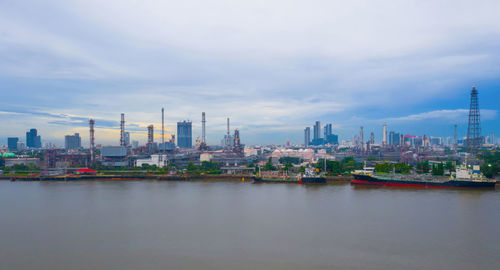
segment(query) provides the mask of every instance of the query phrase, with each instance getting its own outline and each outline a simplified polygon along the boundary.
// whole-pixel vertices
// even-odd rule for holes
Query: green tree
[[[481,171],[484,175],[485,177],[492,178],[496,176],[498,172],[497,168],[491,164],[489,163],[483,163],[485,164],[481,165]]]
[[[280,163],[283,164],[290,163],[295,164],[299,164],[303,161],[300,158],[296,157],[281,157],[279,160]]]
[[[193,162],[188,162],[187,166],[187,170],[193,172],[197,170],[197,168],[194,164]]]
[[[455,169],[454,163],[451,161],[447,161],[445,165],[445,167],[447,170],[454,171]]]
[[[383,163],[379,163],[375,164],[375,171],[381,173],[388,173],[392,172],[394,167],[392,163],[389,163],[385,162]]]
[[[275,171],[276,169],[276,167],[269,161],[267,162],[266,163],[263,169],[265,171]]]
[[[405,163],[397,163],[394,165],[395,169],[395,173],[404,174],[408,174],[410,172],[411,168],[412,167]]]
[[[426,161],[418,162],[416,166],[417,172],[418,173],[428,173],[430,168],[429,163],[427,160]]]
[[[438,163],[440,164],[434,165],[432,167],[432,174],[437,176],[441,176],[444,175],[444,167],[442,163]]]

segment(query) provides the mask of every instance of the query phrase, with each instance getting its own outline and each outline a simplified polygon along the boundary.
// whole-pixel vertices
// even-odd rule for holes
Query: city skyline
[[[83,147],[88,147],[88,119],[96,119],[96,144],[116,144],[119,137],[119,116],[122,111],[127,114],[127,128],[132,140],[147,141],[147,125],[153,124],[157,131],[161,125],[159,109],[165,107],[166,134],[176,134],[176,122],[186,119],[193,122],[193,140],[201,135],[201,112],[207,112],[207,144],[218,144],[225,133],[226,118],[231,117],[232,127],[240,130],[242,139],[246,144],[266,144],[303,143],[304,128],[317,121],[333,124],[333,133],[340,135],[339,141],[350,139],[363,126],[366,134],[374,132],[376,142],[381,140],[381,126],[386,121],[388,130],[406,134],[447,137],[454,135],[454,124],[458,124],[459,137],[466,137],[469,94],[472,85],[476,85],[479,92],[483,136],[500,133],[497,101],[500,96],[499,22],[495,17],[500,4],[494,1],[457,5],[452,9],[437,8],[448,1],[436,1],[425,6],[390,3],[364,3],[365,8],[359,8],[359,3],[324,3],[318,6],[308,3],[290,2],[223,4],[216,5],[188,1],[201,8],[193,10],[184,5],[173,3],[165,4],[143,3],[139,6],[131,2],[40,3],[29,2],[0,4],[0,59],[0,89],[2,96],[0,103],[0,120],[4,124],[0,133],[0,144],[7,145],[7,137],[19,137],[21,142],[25,132],[35,127],[43,137],[43,141],[62,145],[65,135],[81,133]],[[254,15],[264,5],[274,12],[262,13],[259,22],[254,21]],[[119,15],[112,20],[101,11],[107,9],[114,9]],[[191,22],[185,18],[200,18]]]

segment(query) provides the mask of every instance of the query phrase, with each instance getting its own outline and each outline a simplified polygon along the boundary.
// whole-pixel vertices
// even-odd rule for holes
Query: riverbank
[[[126,174],[98,174],[96,175],[74,175],[52,176],[15,175],[1,175],[0,180],[19,181],[66,181],[97,180],[147,180],[170,181],[245,181],[253,181],[253,176],[249,175],[160,175],[150,174],[146,175]],[[327,183],[348,182],[353,178],[351,176],[326,176]]]

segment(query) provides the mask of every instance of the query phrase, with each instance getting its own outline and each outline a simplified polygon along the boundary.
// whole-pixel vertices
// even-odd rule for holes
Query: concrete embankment
[[[0,176],[0,180],[21,181],[68,181],[91,180],[147,180],[170,181],[252,181],[254,177],[247,175],[157,175],[153,174],[141,175],[127,175],[123,174],[115,175],[103,175],[100,174],[96,175],[75,175],[53,176],[12,176],[6,175]]]
[[[215,182],[220,181],[243,182],[249,181],[253,182],[253,176],[249,175],[166,175],[144,174],[139,175],[135,174],[128,175],[126,174],[118,174],[114,175],[106,174],[107,175],[99,174],[97,175],[75,175],[53,176],[17,176],[1,175],[0,180],[21,181],[59,181],[100,180],[147,180],[170,181],[211,181]],[[345,182],[350,182],[353,176],[328,176],[326,179],[328,184],[340,183]]]

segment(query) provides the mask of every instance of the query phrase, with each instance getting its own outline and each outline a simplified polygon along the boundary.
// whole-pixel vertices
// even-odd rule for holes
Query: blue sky
[[[96,142],[102,144],[117,144],[119,140],[117,129],[120,113],[126,113],[127,126],[133,140],[146,141],[146,125],[153,124],[159,129],[161,106],[166,108],[167,133],[175,133],[175,122],[187,119],[194,121],[194,137],[201,133],[201,112],[206,111],[208,142],[218,144],[224,133],[226,117],[230,117],[234,126],[240,129],[244,143],[302,143],[304,126],[312,126],[315,120],[334,124],[334,132],[348,140],[363,126],[380,140],[384,121],[389,129],[415,135],[452,136],[454,123],[459,124],[459,136],[465,136],[470,88],[474,84],[479,89],[484,135],[494,132],[500,137],[498,115],[500,91],[500,1],[376,1],[200,1],[0,1],[0,143],[5,143],[7,136],[23,137],[28,128],[38,128],[44,142],[62,143],[64,134],[81,132],[84,145],[88,142],[87,118],[96,118]]]

